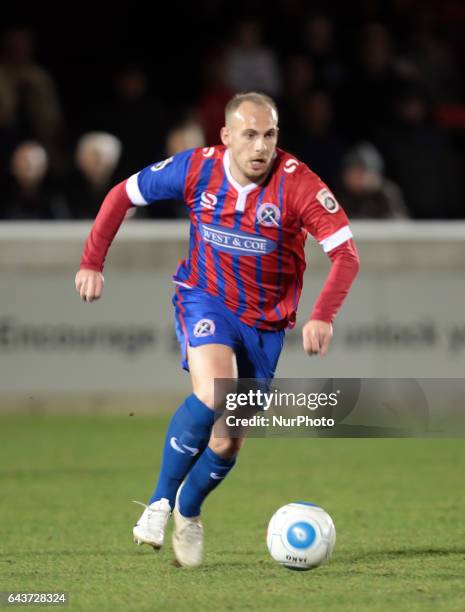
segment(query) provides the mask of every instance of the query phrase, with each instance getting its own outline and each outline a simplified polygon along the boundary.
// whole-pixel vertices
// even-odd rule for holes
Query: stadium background
[[[89,308],[80,303],[72,291],[72,277],[79,260],[82,243],[104,195],[113,184],[150,163],[187,147],[216,144],[225,102],[235,90],[261,89],[277,98],[281,115],[281,142],[331,185],[352,219],[362,259],[362,272],[337,323],[333,349],[326,360],[304,360],[300,347],[300,329],[328,270],[328,261],[309,240],[309,264],[297,330],[287,336],[287,349],[278,373],[282,376],[365,376],[460,377],[465,369],[465,325],[463,310],[465,136],[463,10],[460,2],[373,1],[354,3],[349,12],[340,3],[235,3],[233,12],[225,2],[170,3],[162,19],[156,10],[134,11],[127,4],[115,11],[85,4],[73,13],[73,29],[62,8],[48,21],[34,5],[6,19],[2,33],[0,71],[0,145],[2,196],[0,204],[0,272],[3,290],[0,318],[0,357],[3,406],[44,407],[68,392],[77,396],[76,405],[91,407],[97,401],[115,408],[115,396],[134,402],[134,392],[151,409],[151,393],[183,393],[189,386],[188,376],[179,374],[177,347],[173,337],[170,276],[186,250],[187,222],[182,202],[163,202],[139,210],[126,223],[107,260],[105,299]]]
[[[225,99],[237,89],[261,88],[276,97],[281,111],[281,143],[326,179],[350,214],[362,262],[361,272],[335,326],[334,346],[325,360],[305,358],[300,345],[300,328],[330,266],[317,244],[308,243],[308,267],[297,329],[289,334],[279,376],[461,378],[465,369],[464,268],[465,264],[464,161],[465,157],[464,42],[465,9],[460,1],[367,0],[350,4],[334,2],[203,2],[142,8],[126,2],[113,7],[87,3],[54,9],[53,19],[44,17],[44,6],[25,5],[4,15],[0,67],[0,405],[3,445],[0,476],[7,504],[2,507],[1,589],[69,589],[78,609],[155,609],[150,589],[156,590],[159,604],[185,610],[179,595],[187,583],[156,559],[155,566],[128,548],[128,527],[136,516],[126,499],[143,498],[155,470],[167,415],[190,386],[188,376],[180,371],[172,323],[170,276],[186,249],[187,222],[180,202],[158,203],[127,220],[109,254],[104,299],[90,306],[80,302],[72,284],[89,225],[108,186],[143,166],[189,146],[212,145]],[[284,440],[251,441],[232,481],[208,502],[206,524],[212,532],[205,573],[191,583],[191,609],[204,609],[210,588],[209,603],[241,610],[253,600],[255,609],[302,609],[311,605],[328,609],[460,609],[462,565],[463,440],[421,441]],[[326,505],[335,518],[339,538],[336,558],[319,580],[317,593],[278,571],[264,555],[262,537],[266,518],[283,502],[302,496]],[[225,507],[230,509],[225,534],[216,524]],[[115,521],[100,520],[109,505],[115,509]],[[240,521],[243,499],[248,500],[248,522]],[[259,567],[265,587],[257,592],[255,570]],[[16,552],[26,544],[28,555]]]

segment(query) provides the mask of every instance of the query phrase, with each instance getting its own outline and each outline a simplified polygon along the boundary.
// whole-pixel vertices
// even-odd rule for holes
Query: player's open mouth
[[[266,165],[266,161],[263,159],[254,159],[249,162],[252,167],[254,170],[258,170],[263,169]]]

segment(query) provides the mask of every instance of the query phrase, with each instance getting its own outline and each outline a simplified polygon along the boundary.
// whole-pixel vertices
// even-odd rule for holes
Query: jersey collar
[[[229,152],[226,148],[223,158],[223,162],[224,168],[227,178],[229,182],[236,190],[240,195],[247,194],[260,185],[254,183],[250,183],[244,186],[241,185],[235,180],[230,171],[230,159]]]

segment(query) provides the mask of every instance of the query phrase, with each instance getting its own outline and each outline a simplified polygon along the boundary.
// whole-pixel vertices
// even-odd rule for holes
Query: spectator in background
[[[431,6],[419,6],[415,14],[415,31],[411,39],[411,59],[416,71],[417,77],[422,84],[428,97],[435,103],[452,103],[460,99],[460,92],[461,88],[459,67],[447,44],[443,42],[436,32],[438,16],[436,8]]]
[[[399,91],[395,106],[395,116],[393,121],[379,129],[378,144],[384,156],[388,173],[402,188],[409,209],[413,217],[417,219],[463,217],[463,207],[462,198],[463,186],[459,182],[460,173],[458,156],[448,139],[446,134],[437,128],[433,122],[430,104],[421,88],[408,83]]]
[[[154,160],[163,156],[163,144],[165,137],[165,114],[159,101],[149,92],[149,80],[146,70],[138,62],[129,62],[119,67],[114,76],[113,85],[113,95],[105,101],[102,109],[97,112],[96,121],[98,129],[114,135],[121,141],[122,145],[121,157],[115,175],[116,180],[122,180],[147,165]]]
[[[306,163],[326,182],[331,184],[340,173],[342,159],[345,152],[345,146],[333,129],[333,114],[332,99],[328,92],[321,90],[316,90],[307,94],[301,101],[299,118],[300,122],[295,135],[295,146],[293,151],[302,161]]]
[[[50,74],[34,60],[34,42],[32,34],[28,28],[12,28],[6,32],[2,41],[0,64],[0,138],[3,143],[0,154],[3,161],[11,154],[12,150],[18,143],[27,139],[37,140],[44,146],[49,154],[52,167],[60,167],[61,152],[60,147],[63,125],[62,112],[54,80]]]
[[[191,148],[196,148],[205,146],[206,141],[202,127],[200,123],[196,118],[194,114],[189,113],[184,121],[168,133],[166,143],[166,152],[169,157],[175,154]]]
[[[33,141],[22,142],[14,151],[10,163],[10,174],[2,191],[0,218],[11,220],[46,220],[68,218],[69,214],[65,199],[53,188],[47,175],[48,167],[48,159],[46,149],[38,143]]]
[[[219,143],[219,135],[221,127],[224,125],[224,109],[227,103],[234,93],[226,83],[224,57],[220,54],[211,57],[207,60],[205,68],[205,86],[200,98],[198,106],[198,114],[205,136],[206,142],[213,144]]]
[[[304,25],[303,44],[303,50],[313,64],[318,85],[329,89],[333,91],[341,86],[345,78],[345,70],[335,47],[334,34],[334,26],[333,22],[329,16],[322,14],[316,14],[307,18]]]
[[[76,219],[85,219],[92,218],[96,215],[103,200],[110,187],[115,181],[115,170],[120,159],[122,148],[120,140],[112,134],[101,132],[90,132],[83,135],[77,143],[75,158],[75,169],[67,179],[65,189],[72,216]]]
[[[370,23],[363,28],[360,37],[360,48],[358,60],[353,67],[350,79],[350,88],[343,105],[345,109],[345,122],[352,137],[356,139],[364,137],[372,141],[377,126],[390,120],[392,113],[392,101],[398,90],[400,82],[400,76],[396,56],[394,52],[390,33],[385,26],[379,23]]]
[[[202,147],[206,145],[203,129],[194,112],[187,112],[183,121],[168,132],[166,143],[166,150],[165,155],[169,157],[187,149]],[[188,216],[186,207],[183,201],[171,200],[157,201],[154,205],[145,207],[139,212],[138,216],[144,216],[157,219],[162,218],[169,219]]]
[[[302,101],[315,84],[315,73],[312,62],[305,55],[299,54],[295,54],[288,57],[285,62],[283,74],[284,74],[284,93],[278,104],[280,111],[280,146],[288,150],[293,151],[299,146],[298,133],[300,128],[299,117]]]
[[[255,20],[246,20],[241,22],[237,28],[235,40],[225,57],[225,64],[226,84],[233,92],[248,91],[261,91],[272,96],[280,96],[282,86],[280,70],[276,56],[272,49],[263,45],[260,24]]]
[[[368,143],[361,143],[351,150],[344,159],[343,168],[340,179],[336,184],[335,193],[344,208],[352,218],[390,219],[406,219],[409,215],[400,188],[383,176],[384,165],[381,156],[374,146]]]

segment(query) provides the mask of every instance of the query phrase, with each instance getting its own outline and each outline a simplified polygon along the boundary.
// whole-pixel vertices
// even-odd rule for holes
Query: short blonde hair
[[[278,118],[278,112],[276,104],[270,96],[260,92],[246,92],[244,93],[238,93],[229,100],[225,107],[225,120],[227,124],[230,117],[239,107],[244,102],[250,102],[259,106],[270,106],[275,112]]]
[[[82,157],[87,150],[97,149],[104,158],[111,164],[116,165],[120,158],[122,151],[122,143],[117,137],[112,134],[104,132],[96,132],[87,132],[79,138],[76,149],[76,154],[78,159]]]

